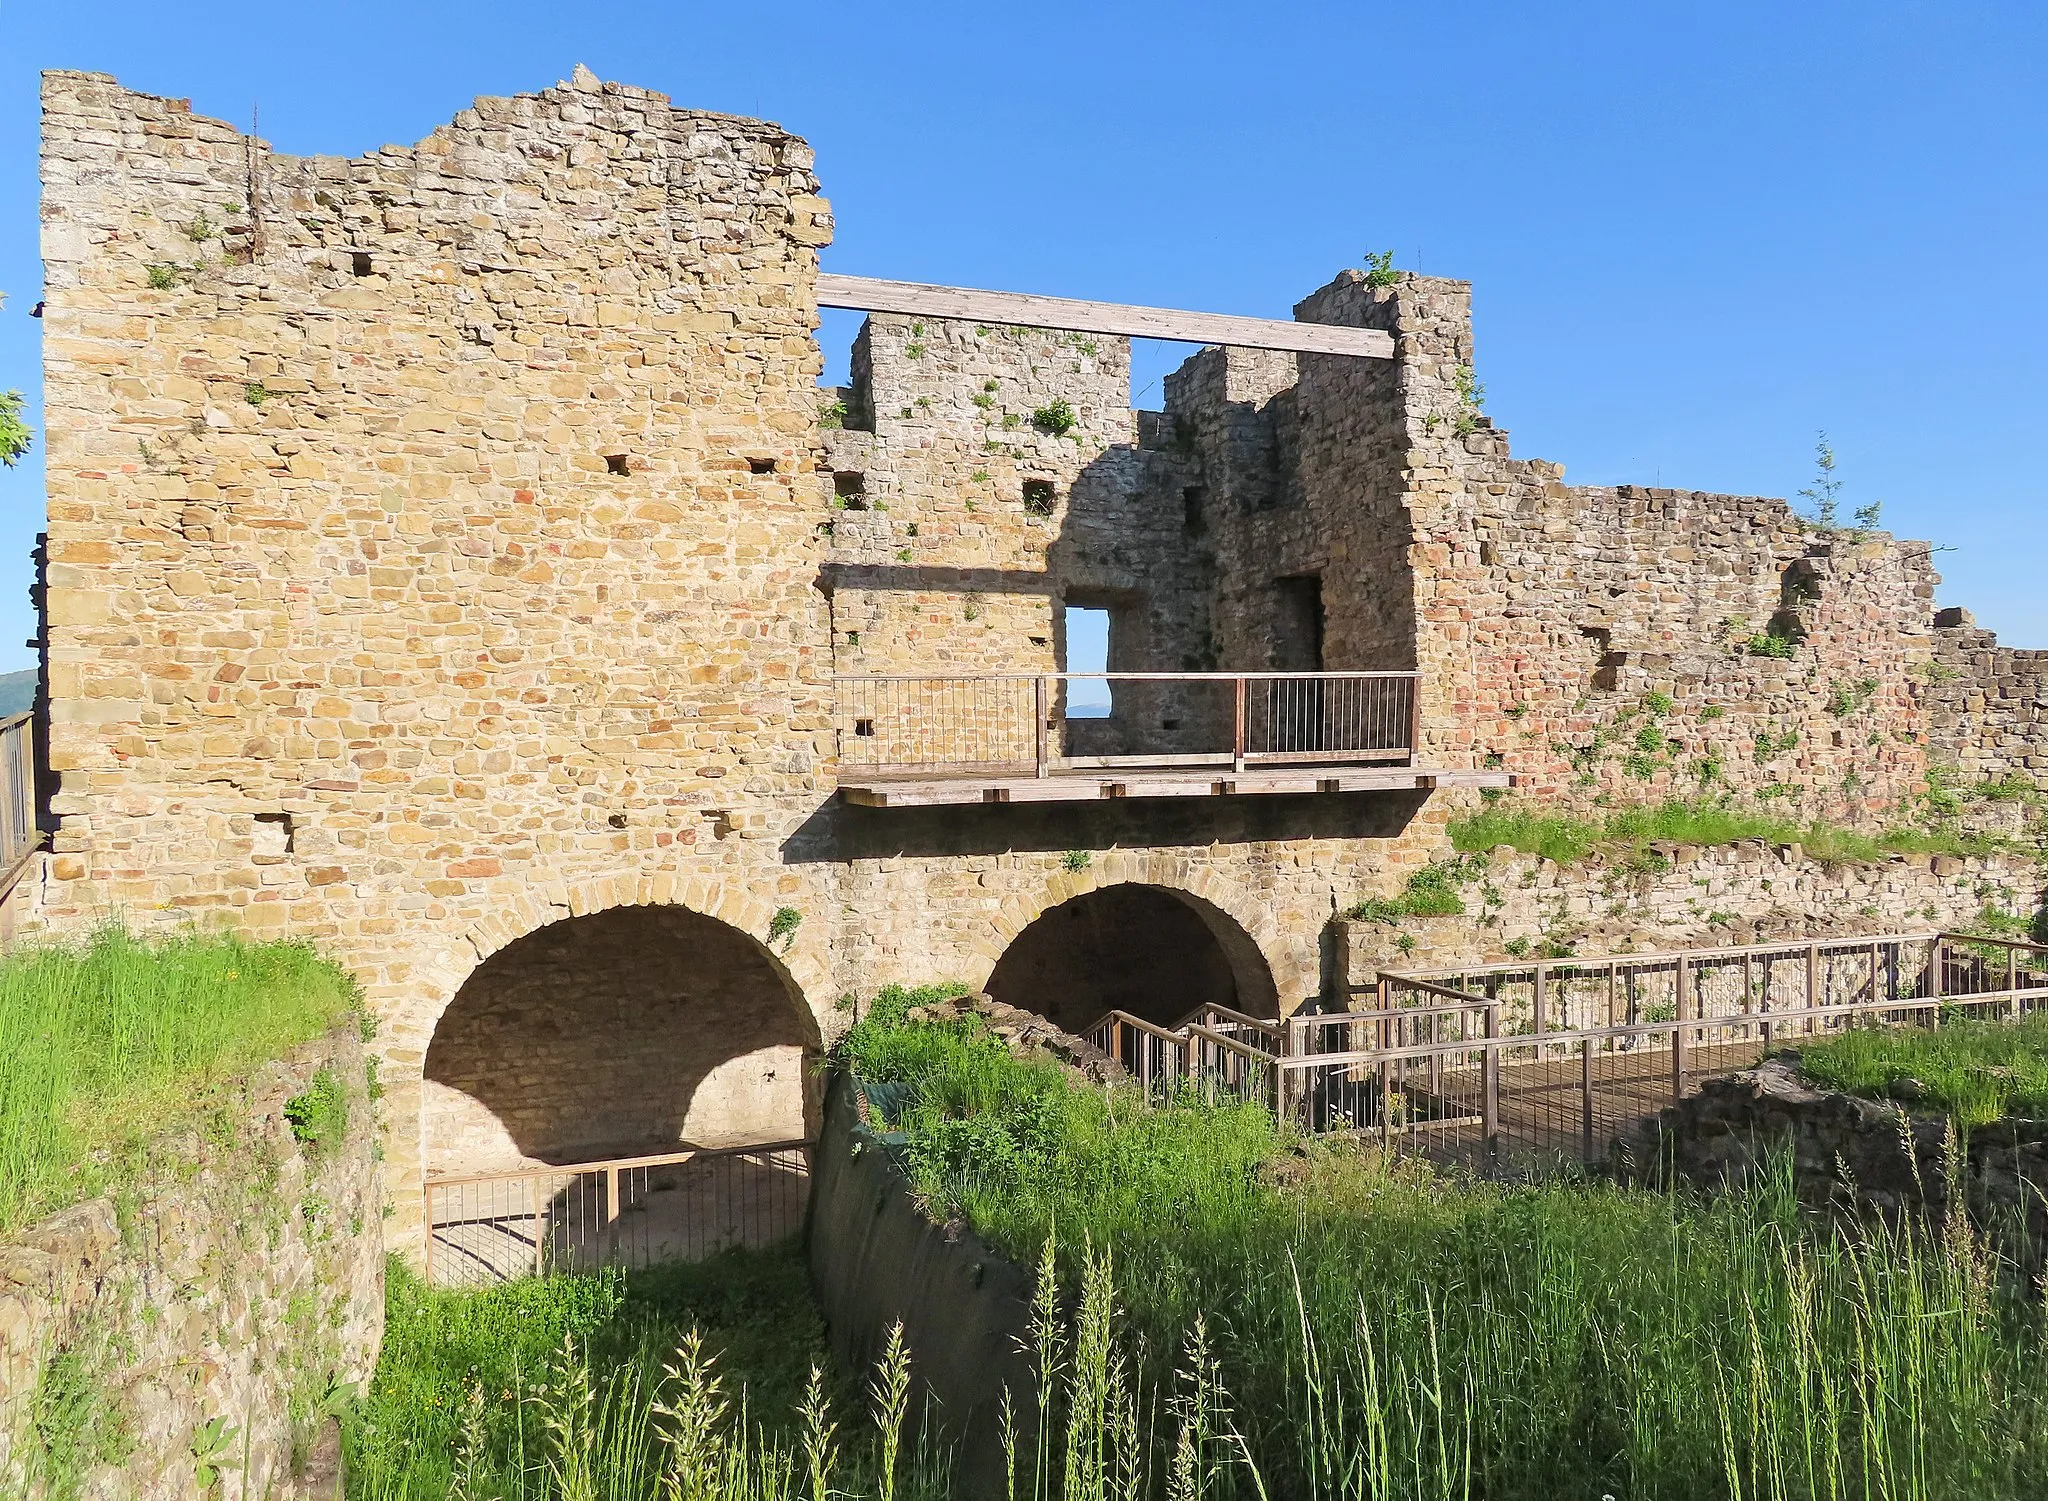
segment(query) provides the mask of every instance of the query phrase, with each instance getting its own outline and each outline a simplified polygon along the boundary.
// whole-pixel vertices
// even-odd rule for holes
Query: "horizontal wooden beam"
[[[1090,802],[1122,798],[1141,799],[1427,790],[1450,785],[1504,787],[1507,774],[1493,771],[1447,771],[1361,768],[1299,772],[1193,773],[1137,772],[1116,776],[959,776],[918,780],[847,780],[840,783],[841,796],[849,803],[872,808],[920,807],[994,803]]]
[[[1372,358],[1392,358],[1393,337],[1378,330],[980,290],[819,273],[817,280],[818,303],[823,307],[915,315],[957,321],[1150,338],[1193,343]]]

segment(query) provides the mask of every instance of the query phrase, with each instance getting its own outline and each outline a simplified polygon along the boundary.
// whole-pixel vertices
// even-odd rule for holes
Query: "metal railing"
[[[1260,1100],[1300,1130],[1368,1133],[1396,1150],[1474,1162],[1533,1156],[1599,1161],[1617,1135],[1687,1096],[1707,1080],[1753,1066],[1774,1047],[1863,1025],[1939,1025],[1958,1016],[2016,1019],[2048,1004],[2048,945],[1927,932],[1586,959],[1541,960],[1383,975],[1378,985],[1353,993],[1364,1009],[1294,1016],[1283,1023],[1264,1022],[1218,1007],[1204,1008],[1170,1028],[1113,1011],[1088,1036],[1150,1092],[1167,1095],[1188,1087]]]
[[[704,1150],[426,1179],[426,1279],[442,1287],[483,1285],[519,1277],[583,1271],[606,1265],[644,1267],[661,1261],[701,1259],[731,1246],[767,1246],[802,1231],[808,1204],[811,1143],[785,1142],[770,1145]]]
[[[33,741],[33,714],[27,711],[0,721],[0,882],[11,878],[26,858],[41,845],[42,836],[36,821],[36,783]]]
[[[835,724],[841,768],[886,773],[1004,772],[1045,777],[1063,771],[1128,766],[1231,767],[1404,761],[1411,757],[1417,736],[1417,674],[1406,672],[1334,673],[1073,673],[966,676],[844,676],[835,679]],[[1068,688],[1076,682],[1103,682],[1114,694],[1106,719],[1069,713]]]

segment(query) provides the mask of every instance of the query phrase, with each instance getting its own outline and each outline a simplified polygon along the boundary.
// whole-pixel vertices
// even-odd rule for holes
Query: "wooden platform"
[[[1506,788],[1512,784],[1508,773],[1496,771],[1368,767],[1313,767],[1234,772],[1209,769],[1178,771],[1065,772],[1047,777],[957,774],[942,777],[853,779],[841,781],[840,791],[849,804],[880,808],[1019,803],[1052,803],[1124,799],[1186,798],[1427,790],[1455,786]]]

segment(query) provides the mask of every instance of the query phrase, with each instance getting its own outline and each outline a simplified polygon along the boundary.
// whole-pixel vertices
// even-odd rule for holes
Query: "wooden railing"
[[[835,679],[835,724],[841,770],[904,774],[1012,772],[1024,776],[1123,766],[1191,768],[1370,763],[1408,760],[1416,742],[1417,674],[1403,672],[1365,673],[1075,673],[962,676],[845,676]],[[1101,682],[1112,694],[1111,712],[1103,718],[1070,712],[1071,684]]]
[[[1540,960],[1384,975],[1377,985],[1354,993],[1354,1009],[1265,1022],[1211,1007],[1167,1028],[1116,1011],[1088,1035],[1148,1090],[1221,1092],[1260,1100],[1300,1130],[1365,1132],[1398,1149],[1482,1162],[1527,1152],[1590,1160],[1603,1157],[1616,1134],[1686,1096],[1707,1079],[1752,1066],[1774,1047],[1863,1025],[1938,1026],[1959,1016],[2015,1020],[2048,1004],[2048,944],[1925,932],[1584,959]]]
[[[700,1150],[475,1174],[430,1177],[425,1181],[426,1271],[429,1282],[448,1286],[479,1285],[525,1276],[587,1270],[601,1265],[644,1266],[666,1260],[697,1260],[731,1246],[767,1246],[802,1231],[808,1203],[811,1143],[792,1141],[757,1146]]]

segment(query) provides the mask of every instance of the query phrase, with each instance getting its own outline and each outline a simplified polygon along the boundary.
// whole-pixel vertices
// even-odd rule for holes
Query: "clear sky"
[[[1392,249],[1397,265],[1474,281],[1479,374],[1517,453],[1564,461],[1570,479],[1788,495],[1809,482],[1816,431],[1827,430],[1839,456],[1845,510],[1882,500],[1889,529],[1942,543],[1943,602],[1968,605],[2011,644],[2048,647],[2048,421],[2048,8],[2036,0],[1825,3],[1259,3],[932,5],[765,3],[242,3],[0,0],[0,386],[37,387],[36,72],[45,67],[91,68],[243,124],[259,104],[264,135],[284,152],[352,154],[421,137],[477,95],[533,90],[565,77],[576,62],[695,107],[766,116],[810,138],[840,227],[828,270],[1272,316],[1371,250]],[[0,480],[0,671],[29,664],[28,556],[42,508],[40,448]],[[1134,383],[1147,406],[1180,350],[1141,348]],[[841,361],[851,326],[834,316],[824,336]]]

